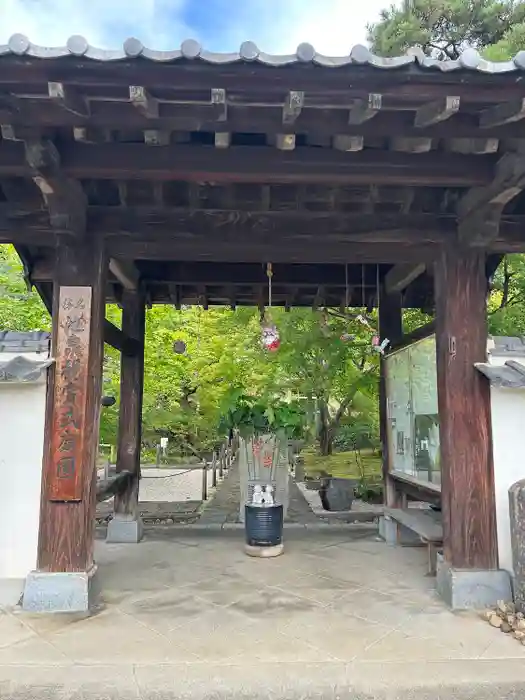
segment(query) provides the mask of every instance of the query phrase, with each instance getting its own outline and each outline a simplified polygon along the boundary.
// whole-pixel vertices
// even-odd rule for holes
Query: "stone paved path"
[[[224,480],[220,483],[212,500],[206,505],[199,522],[208,525],[216,525],[239,522],[239,502],[240,496],[239,473],[238,464],[233,464]],[[289,491],[290,499],[286,523],[304,524],[321,522],[315,515],[294,481],[290,479]]]
[[[374,528],[327,527],[322,530],[290,529],[285,538],[285,555],[272,560],[253,559],[243,554],[241,532],[224,530],[165,530],[162,534],[148,533],[140,545],[110,545],[98,541],[94,550],[105,608],[89,620],[63,616],[30,616],[11,610],[0,611],[0,699],[9,700],[247,700],[467,700],[518,700],[525,697],[525,647],[472,614],[454,615],[436,598],[433,579],[426,577],[426,552],[418,548],[394,548],[377,541]]]

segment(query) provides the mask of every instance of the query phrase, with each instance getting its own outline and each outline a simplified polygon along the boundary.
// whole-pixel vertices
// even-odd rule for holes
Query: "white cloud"
[[[182,19],[184,10],[191,3],[210,3],[210,15],[203,31],[208,37],[213,21],[213,0],[0,0],[0,43],[6,42],[11,35],[18,32],[25,34],[35,43],[50,46],[63,45],[71,34],[82,34],[91,44],[105,48],[119,48],[127,36],[137,36],[148,46],[162,49],[178,47],[184,38],[193,37],[199,39],[200,28],[187,26]],[[226,30],[213,40],[214,47],[234,51],[244,39],[252,39],[266,52],[293,52],[300,42],[311,42],[318,51],[330,55],[346,55],[352,46],[366,41],[366,23],[377,19],[379,12],[390,0],[229,0],[231,17]]]
[[[176,20],[184,4],[184,0],[0,0],[0,42],[5,42],[13,33],[22,33],[35,43],[48,46],[57,46],[64,45],[68,37],[74,34],[79,34],[87,38],[91,44],[105,48],[119,48],[128,36],[137,36],[147,45],[162,48],[173,48],[173,37],[179,37],[178,45],[182,38],[191,34],[191,30]]]

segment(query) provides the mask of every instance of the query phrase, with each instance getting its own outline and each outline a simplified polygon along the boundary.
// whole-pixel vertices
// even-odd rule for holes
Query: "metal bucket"
[[[264,506],[260,506],[245,504],[245,527],[246,543],[251,546],[262,547],[275,546],[282,543],[284,515],[282,505]]]

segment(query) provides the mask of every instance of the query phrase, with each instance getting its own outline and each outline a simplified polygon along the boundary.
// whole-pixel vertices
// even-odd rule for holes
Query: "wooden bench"
[[[437,520],[438,513],[426,509],[410,508],[401,509],[384,507],[384,517],[388,518],[395,522],[398,526],[397,533],[398,541],[400,537],[399,524],[417,534],[422,542],[427,546],[428,556],[428,567],[430,575],[436,575],[437,553],[443,543],[443,531],[442,524]]]

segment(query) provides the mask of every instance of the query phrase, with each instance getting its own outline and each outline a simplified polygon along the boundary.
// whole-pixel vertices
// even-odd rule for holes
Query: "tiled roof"
[[[509,360],[502,366],[497,366],[486,363],[476,363],[475,368],[488,378],[493,386],[504,388],[525,388],[525,365],[518,362]]]
[[[50,333],[42,331],[23,332],[5,331],[0,331],[0,353],[48,353],[50,348]]]
[[[30,360],[23,356],[19,355],[7,361],[0,361],[0,382],[34,382],[41,378],[43,372],[55,361],[51,359],[34,360]]]
[[[525,357],[525,337],[496,336],[491,338],[492,343],[489,341],[490,354],[495,356],[514,355],[518,354]]]
[[[168,51],[160,51],[144,46],[137,38],[128,38],[121,49],[111,50],[100,49],[89,44],[85,38],[77,35],[69,38],[65,46],[55,47],[45,47],[34,44],[23,34],[14,34],[6,45],[0,45],[0,56],[13,55],[49,59],[71,56],[84,57],[97,61],[116,61],[139,57],[161,63],[175,62],[182,59],[198,60],[210,64],[219,65],[243,62],[254,62],[269,66],[277,67],[300,63],[314,64],[319,66],[334,68],[353,65],[368,65],[380,69],[393,69],[412,66],[446,72],[461,70],[471,70],[489,74],[506,73],[525,70],[525,51],[519,51],[512,60],[497,62],[486,61],[475,49],[466,49],[458,60],[439,60],[425,56],[419,48],[409,49],[405,55],[388,58],[378,56],[362,45],[355,45],[347,56],[327,56],[317,52],[313,46],[307,43],[300,44],[294,53],[280,55],[264,53],[254,42],[249,41],[243,42],[238,52],[219,53],[206,50],[197,41],[190,39],[183,41],[179,49]]]

